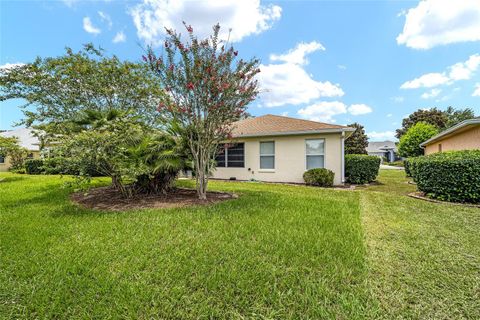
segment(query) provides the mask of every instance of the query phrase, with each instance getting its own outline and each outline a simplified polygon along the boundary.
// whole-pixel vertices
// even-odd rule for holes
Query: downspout
[[[342,131],[341,140],[341,183],[344,184],[345,180],[345,167],[344,162],[345,164],[344,158],[345,156],[344,149],[345,131]]]

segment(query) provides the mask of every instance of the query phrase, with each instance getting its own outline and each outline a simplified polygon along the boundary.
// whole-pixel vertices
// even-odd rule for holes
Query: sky
[[[369,137],[372,141],[393,140],[395,129],[401,126],[402,119],[415,110],[436,107],[444,110],[449,106],[461,108],[470,107],[480,115],[480,0],[366,1],[295,1],[223,0],[219,1],[145,0],[133,1],[111,0],[88,1],[84,0],[52,0],[48,1],[2,0],[0,4],[0,68],[4,70],[14,65],[32,62],[37,56],[46,57],[63,55],[65,46],[79,50],[83,44],[91,42],[126,60],[141,61],[142,47],[153,45],[159,52],[165,36],[164,26],[183,31],[182,20],[191,25],[199,36],[207,36],[215,23],[221,23],[224,39],[228,36],[242,58],[258,57],[261,62],[258,78],[262,92],[257,100],[250,104],[248,112],[253,115],[274,114],[344,125],[354,122],[363,124]],[[0,102],[0,129],[12,129],[23,115],[19,107],[22,100]]]

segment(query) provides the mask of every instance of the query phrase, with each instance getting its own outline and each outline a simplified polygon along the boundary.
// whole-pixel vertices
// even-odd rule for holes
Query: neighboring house
[[[313,168],[326,168],[334,172],[334,184],[338,185],[344,182],[344,139],[350,136],[355,129],[349,127],[273,115],[265,115],[258,117],[245,119],[234,123],[233,137],[232,142],[226,148],[222,147],[216,159],[217,165],[216,169],[212,174],[212,178],[222,179],[253,180],[272,182],[281,182],[304,183],[303,175],[306,170]]]
[[[26,148],[29,152],[29,157],[34,158],[38,158],[40,155],[39,145],[40,145],[38,138],[33,135],[33,131],[31,129],[23,128],[18,128],[20,129],[11,130],[0,132],[0,136],[5,137],[14,137],[18,138],[18,142],[20,146]],[[8,171],[10,164],[8,157],[4,157],[0,155],[0,172]]]
[[[388,162],[392,162],[396,160],[397,160],[398,156],[397,155],[397,147],[394,141],[383,141],[381,142],[369,142],[369,143],[366,150],[367,150],[368,155],[372,155],[377,156],[382,158],[382,160],[384,156],[386,158]]]
[[[480,118],[475,118],[473,119],[465,120],[452,127],[445,130],[419,145],[423,148],[426,155],[438,152],[458,150],[476,150],[480,149]]]

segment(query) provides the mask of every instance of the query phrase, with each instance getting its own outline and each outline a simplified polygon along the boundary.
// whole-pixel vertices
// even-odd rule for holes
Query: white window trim
[[[259,168],[258,172],[275,172],[276,166],[276,154],[275,156],[276,150],[276,144],[274,140],[267,140],[265,141],[259,141]],[[274,168],[261,168],[261,157],[263,156],[273,156],[274,162]],[[274,153],[272,154],[262,154],[261,151],[261,144],[264,143],[269,143],[269,142],[273,143],[274,149]]]
[[[307,167],[307,156],[323,156],[324,158],[323,168],[326,168],[326,139],[324,138],[309,138],[304,140],[304,152],[305,158],[304,156],[305,161],[304,165],[305,170],[303,171],[307,171],[309,170]],[[307,154],[307,141],[311,141],[312,140],[323,140],[323,144],[324,148],[323,154]]]

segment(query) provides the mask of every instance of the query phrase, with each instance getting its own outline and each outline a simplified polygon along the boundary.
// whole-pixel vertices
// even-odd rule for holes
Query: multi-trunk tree
[[[164,45],[164,54],[156,55],[153,49],[149,48],[147,55],[143,57],[160,79],[160,86],[166,92],[158,106],[158,111],[178,126],[186,140],[192,156],[196,180],[197,191],[199,199],[206,199],[208,176],[214,166],[214,158],[218,150],[218,145],[230,140],[234,122],[244,117],[248,103],[255,99],[259,92],[258,84],[255,75],[260,71],[258,59],[245,60],[237,58],[238,52],[229,44],[220,40],[219,35],[220,25],[213,26],[213,34],[209,38],[199,39],[194,35],[192,27],[185,24],[187,39],[182,39],[179,33],[173,30],[167,30],[168,35]]]

